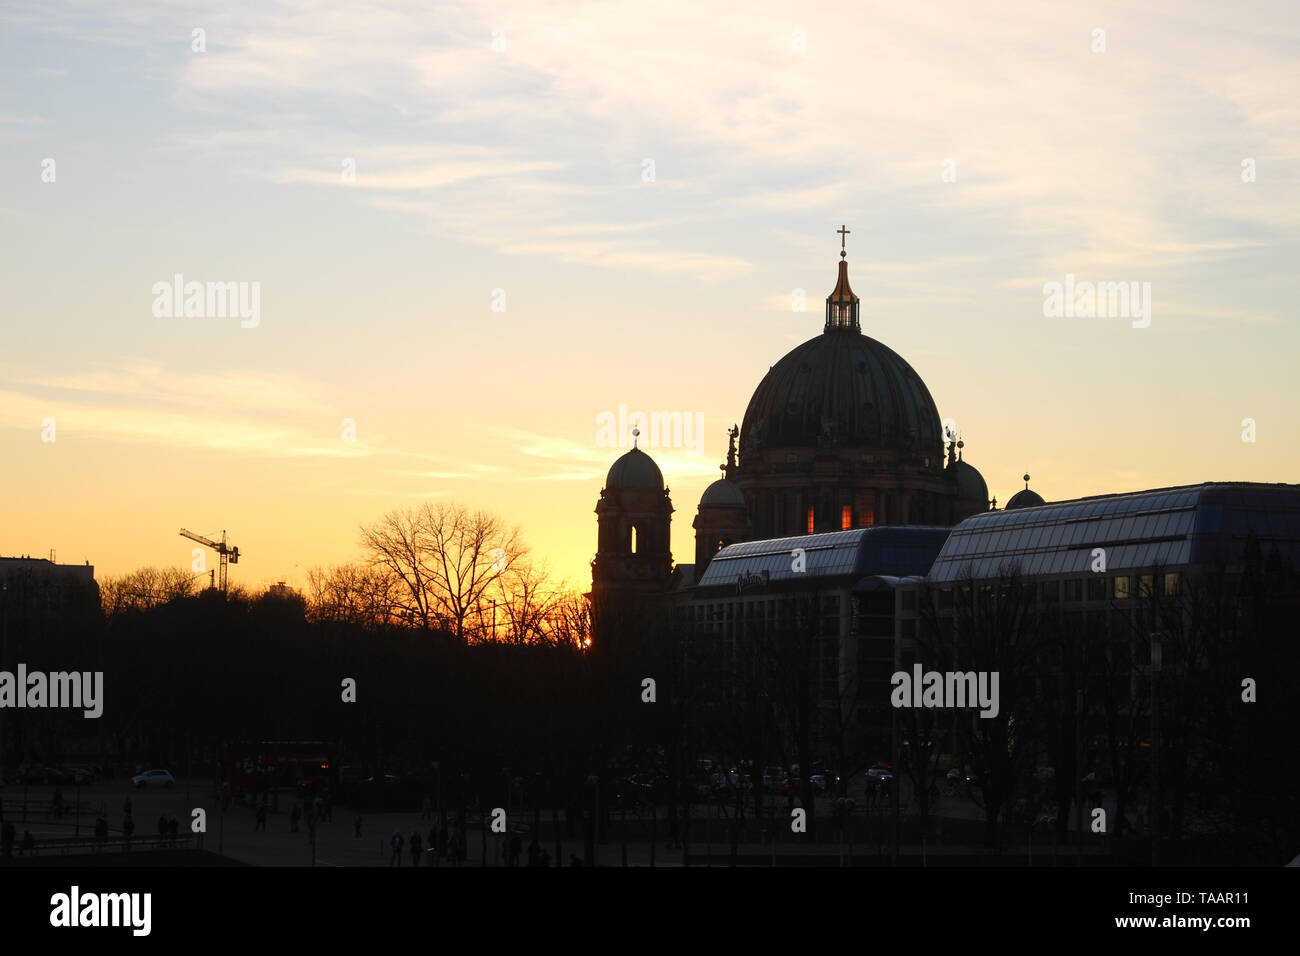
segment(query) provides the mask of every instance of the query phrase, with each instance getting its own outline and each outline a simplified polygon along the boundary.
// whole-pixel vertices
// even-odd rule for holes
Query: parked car
[[[964,771],[955,768],[949,771],[947,775],[948,782],[951,786],[956,787],[964,784],[968,787],[977,787],[981,784],[977,773],[969,767],[966,767]]]
[[[175,783],[175,779],[170,772],[160,769],[153,769],[132,777],[131,783],[138,789],[159,786],[171,788]]]
[[[893,766],[883,761],[878,761],[865,771],[867,786],[887,785],[892,782],[895,776]]]
[[[818,795],[824,795],[838,786],[839,778],[833,774],[823,773],[814,773],[810,778],[814,791]]]
[[[63,771],[66,775],[70,784],[85,786],[92,784],[94,780],[94,776],[93,772],[85,768],[76,767],[72,768],[68,768]]]

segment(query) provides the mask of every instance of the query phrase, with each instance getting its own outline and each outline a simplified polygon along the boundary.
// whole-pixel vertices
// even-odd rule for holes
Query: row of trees
[[[590,618],[583,595],[553,581],[546,568],[533,560],[517,528],[508,526],[495,515],[451,503],[424,504],[416,508],[394,511],[361,530],[362,559],[329,569],[314,568],[308,575],[308,611],[313,620],[356,623],[369,628],[401,627],[443,631],[463,643],[562,644],[583,648],[590,642]]]
[[[331,567],[310,568],[305,587],[306,615],[311,621],[353,624],[368,630],[411,629],[449,634],[462,643],[563,644],[580,648],[590,645],[590,614],[584,594],[552,579],[546,568],[533,560],[518,531],[492,514],[447,502],[394,511],[361,529],[359,560]],[[201,593],[204,578],[180,568],[142,568],[121,576],[102,578],[99,583],[104,614],[111,620],[126,612],[143,610]],[[255,596],[234,584],[230,594],[243,601]]]

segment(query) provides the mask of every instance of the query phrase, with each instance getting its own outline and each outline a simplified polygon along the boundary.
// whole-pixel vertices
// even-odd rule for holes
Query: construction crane
[[[216,551],[219,556],[219,567],[220,589],[224,596],[227,592],[227,563],[238,563],[239,555],[239,547],[228,547],[226,540],[226,533],[223,529],[220,543],[182,528],[179,533],[180,535],[203,545]]]

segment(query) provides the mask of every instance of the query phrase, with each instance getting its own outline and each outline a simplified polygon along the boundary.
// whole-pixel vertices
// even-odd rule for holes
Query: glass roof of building
[[[1088,498],[1008,511],[986,512],[966,519],[954,528],[928,575],[932,581],[994,578],[1005,574],[1042,575],[1091,572],[1094,548],[1104,548],[1107,571],[1208,563],[1223,555],[1231,564],[1240,563],[1247,535],[1253,529],[1266,556],[1275,544],[1283,556],[1300,560],[1300,485],[1233,483],[1208,484]]]
[[[901,526],[884,526],[733,544],[724,548],[713,557],[699,583],[699,587],[730,586],[749,576],[761,576],[767,571],[768,581],[797,580],[845,576],[856,578],[870,574],[923,575],[929,570],[951,530],[947,528]],[[805,570],[794,571],[796,549],[803,549]]]

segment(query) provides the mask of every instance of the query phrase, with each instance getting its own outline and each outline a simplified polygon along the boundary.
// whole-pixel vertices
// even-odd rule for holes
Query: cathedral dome
[[[1030,477],[1028,473],[1022,477],[1026,484],[1025,488],[1017,492],[1004,506],[1004,510],[1010,510],[1027,507],[1033,507],[1045,504],[1045,500],[1037,493],[1028,488]]]
[[[746,503],[742,491],[733,483],[722,477],[710,484],[703,494],[699,503],[699,507],[717,506],[744,507]]]
[[[929,452],[939,457],[942,446],[940,419],[935,403],[920,376],[893,350],[853,328],[829,327],[823,333],[788,352],[762,379],[745,412],[741,432],[743,466],[745,451],[784,447],[812,448],[825,444],[905,452]]]
[[[609,471],[605,483],[605,490],[647,490],[664,491],[664,483],[661,471],[654,461],[646,454],[637,448],[633,448],[614,462]]]
[[[974,501],[987,503],[989,499],[987,484],[978,470],[971,465],[959,459],[952,466],[955,470],[957,485],[957,498],[966,501]]]

